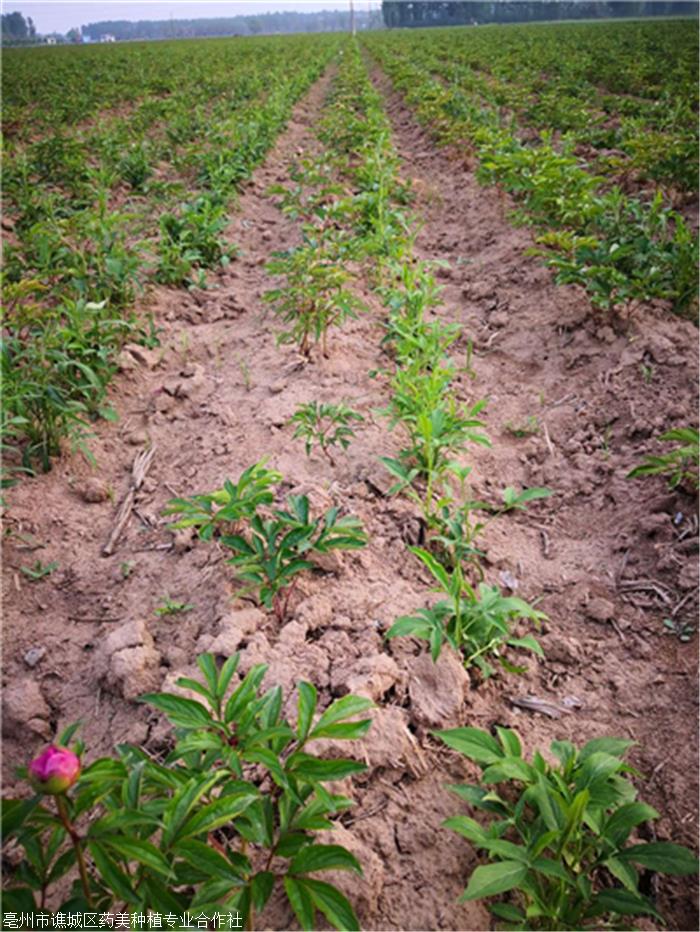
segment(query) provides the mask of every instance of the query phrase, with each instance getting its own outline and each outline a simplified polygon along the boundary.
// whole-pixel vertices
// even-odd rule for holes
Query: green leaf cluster
[[[630,916],[645,915],[661,919],[653,903],[639,891],[639,867],[676,875],[697,874],[698,862],[688,849],[668,841],[642,842],[634,838],[636,828],[660,816],[653,808],[637,800],[637,792],[626,775],[635,771],[623,759],[633,741],[607,737],[593,739],[579,749],[568,741],[553,741],[550,749],[556,764],[548,763],[538,750],[528,763],[515,732],[497,726],[495,735],[469,727],[436,732],[437,737],[481,768],[480,783],[448,787],[484,817],[483,822],[462,814],[446,820],[445,825],[469,840],[488,857],[488,863],[474,869],[462,899],[467,900],[495,897],[510,891],[509,899],[491,904],[492,914],[503,922],[502,928],[531,930],[629,928]]]

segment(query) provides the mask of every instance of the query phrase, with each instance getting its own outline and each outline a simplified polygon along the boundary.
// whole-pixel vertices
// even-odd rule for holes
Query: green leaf
[[[172,874],[171,866],[163,855],[154,845],[149,842],[133,838],[126,838],[122,836],[101,836],[100,843],[130,861],[136,861],[153,871],[168,877]]]
[[[562,864],[549,858],[538,858],[530,863],[532,869],[545,875],[551,877],[561,880],[569,886],[575,886],[575,880],[566,870]]]
[[[0,834],[2,838],[8,839],[11,834],[19,829],[27,818],[39,804],[40,800],[39,795],[27,800],[11,799],[2,799],[2,826]]]
[[[510,923],[522,925],[527,920],[521,910],[511,904],[505,903],[494,903],[489,907],[492,914],[498,918],[502,919]]]
[[[630,740],[612,737],[600,737],[587,742],[580,751],[579,758],[582,763],[584,761],[593,754],[600,752],[617,757],[622,757],[629,748],[633,746],[636,742]]]
[[[522,748],[517,734],[513,731],[509,729],[505,729],[496,725],[496,733],[506,755],[513,757],[522,757]]]
[[[193,815],[176,834],[176,839],[182,839],[209,832],[231,821],[242,813],[257,800],[258,796],[253,793],[241,793],[241,794],[225,796],[205,806]]]
[[[219,675],[216,695],[218,699],[222,699],[228,688],[231,680],[238,666],[241,654],[237,653],[227,659],[221,668]]]
[[[590,917],[604,915],[608,913],[618,913],[624,915],[651,915],[663,921],[651,902],[639,894],[624,889],[608,889],[597,893],[587,911],[586,915]]]
[[[264,908],[273,890],[275,879],[275,875],[268,871],[263,871],[254,875],[251,884],[251,896],[254,908],[259,912]]]
[[[211,653],[202,653],[197,658],[197,663],[205,678],[211,696],[215,697],[218,683],[218,672],[215,659]]]
[[[361,738],[368,732],[372,724],[372,719],[365,719],[355,722],[338,723],[324,728],[322,735],[316,735],[313,737],[321,737],[338,740],[355,740]]]
[[[366,771],[366,765],[350,759],[340,759],[324,760],[300,753],[295,755],[288,761],[288,770],[298,777],[312,782],[319,781],[329,781],[342,779],[351,774]]]
[[[525,761],[517,757],[507,757],[488,767],[483,771],[482,780],[483,784],[496,783],[506,780],[517,780],[527,783],[532,782],[535,778],[536,771]]]
[[[60,747],[69,747],[70,742],[76,732],[81,727],[82,723],[80,720],[73,723],[63,730],[54,743]]]
[[[556,831],[564,825],[564,816],[559,801],[559,794],[547,782],[541,773],[537,773],[537,781],[529,791],[529,797],[536,803],[542,818],[547,828],[551,831]]]
[[[309,845],[301,850],[292,860],[289,866],[290,874],[302,874],[316,871],[333,869],[350,870],[362,875],[362,868],[356,857],[343,847],[338,845]]]
[[[460,899],[462,901],[477,899],[497,895],[520,886],[527,876],[528,868],[525,863],[518,861],[503,861],[498,863],[479,866],[472,874],[466,890]]]
[[[531,635],[527,635],[517,638],[508,638],[507,642],[509,646],[529,650],[541,658],[545,657],[544,651],[538,641]]]
[[[631,863],[624,862],[615,857],[611,857],[603,862],[604,866],[608,869],[613,876],[621,882],[626,889],[634,893],[638,892],[639,875]]]
[[[350,932],[359,932],[360,928],[359,923],[352,907],[344,895],[335,887],[330,884],[310,878],[304,878],[303,880],[299,879],[298,883],[303,886],[308,893],[313,903],[323,914],[335,929]]]
[[[622,850],[617,854],[621,861],[630,861],[640,864],[654,871],[680,876],[697,874],[698,870],[698,859],[688,848],[669,842],[642,843]]]
[[[119,898],[135,906],[140,905],[140,899],[134,892],[132,878],[123,872],[114,860],[99,842],[93,840],[88,842],[88,848],[96,867],[104,881]]]
[[[301,681],[298,685],[298,712],[297,733],[301,741],[305,740],[309,732],[311,723],[315,712],[317,701],[317,689],[310,683]]]
[[[137,701],[151,705],[165,713],[172,724],[178,727],[193,728],[200,728],[212,725],[211,715],[201,703],[191,699],[163,693],[142,695]]]
[[[169,802],[163,814],[163,831],[162,842],[165,847],[169,845],[175,836],[177,831],[196,803],[202,796],[208,794],[215,785],[227,775],[227,771],[220,770],[203,779],[194,777],[179,788]]]
[[[646,821],[651,821],[659,818],[659,813],[650,806],[642,802],[631,802],[623,805],[613,813],[605,825],[604,833],[605,837],[610,839],[617,847],[626,841],[632,829],[637,825]]]
[[[188,839],[178,842],[174,848],[174,853],[198,869],[212,877],[225,880],[242,879],[243,875],[242,867],[245,871],[247,859],[240,855],[236,857],[238,863],[234,864],[207,843],[194,839]]]
[[[442,565],[431,553],[424,549],[417,547],[409,547],[410,551],[416,555],[424,564],[433,576],[439,583],[444,592],[449,592],[451,580],[449,575]]]
[[[596,783],[604,781],[620,770],[621,764],[620,758],[601,751],[590,754],[582,761],[582,765],[577,775],[576,785],[578,789],[589,787]]]
[[[494,738],[486,732],[470,727],[452,729],[432,732],[434,735],[442,740],[450,747],[458,751],[479,764],[490,764],[500,761],[504,758],[504,752]]]
[[[311,932],[314,928],[314,916],[315,914],[313,902],[309,893],[302,883],[290,876],[284,876],[284,887],[291,906],[302,928],[306,932]]]
[[[347,695],[333,702],[320,717],[310,735],[310,739],[328,737],[327,728],[332,725],[373,708],[374,704],[369,699],[352,695]]]
[[[448,819],[443,821],[442,825],[458,833],[479,847],[486,847],[486,842],[488,837],[483,827],[473,819],[469,817],[460,815]]]

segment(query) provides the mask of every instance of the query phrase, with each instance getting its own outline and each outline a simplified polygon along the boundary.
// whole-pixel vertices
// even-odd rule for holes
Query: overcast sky
[[[105,3],[98,0],[19,0],[2,0],[3,12],[8,13],[16,10],[33,19],[39,33],[48,33],[54,31],[64,33],[70,28],[93,22],[108,20],[147,20],[207,18],[283,10],[306,11],[328,9],[348,9],[350,0],[297,0],[290,2],[271,0],[147,0],[109,0]],[[370,4],[369,0],[355,0],[355,8],[366,10]],[[374,0],[372,7],[378,8],[380,0]]]

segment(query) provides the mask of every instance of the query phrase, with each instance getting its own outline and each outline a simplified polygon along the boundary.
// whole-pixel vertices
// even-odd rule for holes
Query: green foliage
[[[235,484],[230,479],[225,482],[223,488],[212,493],[194,496],[190,498],[177,498],[170,501],[164,510],[165,515],[178,514],[182,515],[181,519],[170,526],[174,529],[196,528],[202,540],[211,540],[215,530],[224,530],[237,527],[240,523],[250,520],[256,513],[259,506],[270,505],[275,498],[271,487],[282,481],[282,475],[275,470],[268,469],[265,465],[267,459],[263,460],[249,467],[243,472]]]
[[[674,489],[686,483],[697,491],[699,483],[698,470],[700,463],[700,434],[696,428],[687,427],[669,430],[657,438],[662,442],[679,444],[667,454],[648,456],[644,462],[628,473],[628,478],[637,478],[653,475],[661,475],[668,476],[669,488]]]
[[[91,419],[110,411],[102,405],[121,345],[128,339],[152,342],[153,332],[137,326],[130,309],[144,284],[155,279],[176,285],[206,285],[207,270],[225,265],[236,251],[224,236],[230,208],[241,185],[268,151],[297,101],[339,45],[339,37],[316,37],[312,43],[304,36],[237,42],[234,58],[230,41],[68,49],[34,49],[30,60],[17,50],[9,70],[3,58],[7,140],[3,169],[4,223],[13,230],[4,254],[2,368],[5,405],[0,438],[9,474],[14,478],[38,464],[46,470],[63,446],[85,450]]]
[[[422,121],[429,125],[439,140],[471,151],[479,158],[478,179],[513,194],[521,206],[519,217],[539,228],[542,251],[561,283],[577,283],[587,290],[595,307],[610,310],[640,299],[660,298],[671,301],[676,312],[692,317],[697,295],[698,239],[674,205],[681,203],[676,190],[696,190],[698,129],[696,116],[697,34],[687,23],[637,24],[624,26],[600,25],[514,28],[507,31],[392,32],[363,38]],[[633,192],[651,179],[668,187],[651,197]],[[672,47],[676,67],[670,71],[661,64]]]
[[[339,516],[337,507],[329,509],[322,518],[311,519],[308,497],[304,496],[288,496],[287,510],[275,509],[270,519],[257,513],[251,518],[247,533],[221,536],[221,543],[237,554],[227,562],[236,567],[237,576],[258,592],[259,601],[268,609],[273,609],[280,623],[287,617],[290,596],[298,574],[315,566],[308,557],[336,550],[358,549],[365,546],[367,537],[359,520],[351,516]]]
[[[525,649],[543,657],[542,648],[532,635],[517,637],[512,632],[513,620],[528,619],[537,625],[547,617],[519,598],[502,596],[498,587],[481,584],[475,589],[467,581],[459,564],[450,572],[430,553],[422,548],[410,547],[412,551],[428,569],[438,584],[437,590],[448,597],[428,608],[418,610],[418,614],[397,619],[388,632],[387,637],[410,636],[429,641],[432,659],[436,661],[445,642],[462,656],[466,667],[476,665],[486,678],[495,671],[486,658],[495,657],[507,672],[524,672],[509,661],[505,655],[507,648]]]
[[[159,243],[160,261],[158,271],[159,280],[169,284],[180,285],[194,282],[201,287],[207,283],[203,270],[212,268],[218,264],[225,267],[236,252],[235,247],[227,243],[220,235],[228,224],[224,206],[204,197],[200,197],[194,203],[183,206],[179,215],[166,214],[160,218],[161,236]],[[192,280],[193,270],[196,276]]]
[[[158,616],[165,616],[179,614],[184,614],[190,612],[194,606],[184,602],[173,600],[167,595],[162,603],[155,608],[154,613]]]
[[[23,855],[4,888],[4,909],[43,913],[46,891],[57,888],[61,911],[115,911],[123,902],[136,912],[183,913],[187,910],[212,917],[217,912],[240,912],[243,928],[251,928],[275,891],[286,899],[303,929],[317,928],[317,911],[336,929],[360,929],[351,905],[336,887],[314,876],[325,870],[348,870],[361,874],[361,864],[341,845],[317,843],[315,833],[333,827],[332,818],[352,804],[349,798],[330,792],[323,784],[364,771],[365,765],[350,759],[316,757],[306,749],[318,739],[359,739],[369,730],[371,720],[355,718],[372,707],[368,700],[348,694],[319,713],[317,691],[311,683],[299,682],[296,723],[293,727],[283,715],[284,699],[280,686],[260,691],[267,667],[260,664],[236,681],[237,654],[218,668],[212,654],[198,656],[199,680],[181,679],[177,685],[198,695],[197,700],[167,693],[152,693],[140,699],[166,716],[174,730],[171,750],[161,762],[135,746],[119,745],[116,758],[102,757],[87,765],[67,797],[60,797],[58,814],[45,797],[4,801],[4,840],[15,839]],[[66,885],[66,876],[79,863],[85,867],[83,878]],[[80,819],[80,833],[71,827]]]
[[[58,568],[58,562],[51,562],[45,565],[38,559],[33,566],[24,566],[20,567],[22,573],[31,581],[36,582],[50,575]]]
[[[356,549],[365,546],[367,538],[358,519],[351,516],[339,516],[339,508],[331,508],[322,516],[312,519],[308,497],[301,495],[287,497],[287,509],[270,508],[273,501],[272,485],[281,480],[280,474],[265,468],[264,461],[247,469],[235,484],[227,480],[223,489],[211,494],[172,500],[165,513],[183,515],[173,528],[197,527],[201,539],[210,540],[217,529],[220,533],[219,542],[236,554],[228,562],[236,568],[236,575],[258,594],[259,601],[269,610],[273,610],[281,623],[286,617],[290,599],[298,574],[313,567],[310,557],[335,550]]]
[[[357,312],[365,307],[347,286],[352,276],[340,262],[337,253],[337,244],[333,239],[319,237],[307,232],[302,246],[284,253],[275,253],[276,257],[266,267],[271,274],[286,277],[285,286],[266,292],[265,299],[273,304],[275,312],[289,328],[278,335],[279,343],[296,342],[300,353],[309,357],[313,343],[322,342],[324,355],[328,354],[327,335],[329,329],[357,316]]]
[[[355,434],[350,422],[360,423],[364,422],[363,416],[344,404],[321,403],[314,401],[300,406],[289,421],[297,425],[293,437],[304,439],[307,457],[311,455],[314,444],[317,444],[332,466],[336,465],[328,447],[338,445],[347,450]]]
[[[98,416],[113,418],[111,410],[104,404],[108,382],[116,371],[115,354],[126,338],[136,332],[134,324],[109,308],[106,302],[92,303],[81,300],[70,301],[48,313],[36,305],[27,304],[21,309],[9,307],[7,314],[7,327],[2,339],[1,354],[5,417],[2,427],[4,447],[20,458],[24,468],[30,470],[37,459],[45,471],[50,468],[51,457],[59,453],[62,438],[66,438],[75,446],[81,446],[87,434],[89,421]]]
[[[554,741],[550,747],[557,764],[548,763],[537,750],[530,763],[523,758],[521,744],[515,732],[497,726],[496,737],[474,728],[459,728],[435,733],[445,744],[477,764],[482,771],[479,784],[449,786],[456,795],[484,815],[485,823],[459,814],[443,824],[463,836],[488,855],[489,863],[475,868],[462,899],[467,900],[495,897],[510,891],[508,900],[490,904],[495,918],[506,921],[502,928],[531,930],[629,928],[630,916],[645,915],[661,920],[653,903],[639,891],[639,867],[681,876],[698,873],[698,860],[684,847],[665,841],[646,843],[635,840],[635,828],[660,816],[653,808],[638,800],[634,786],[623,774],[634,772],[623,757],[633,742],[616,738],[596,738],[579,749],[567,741]]]

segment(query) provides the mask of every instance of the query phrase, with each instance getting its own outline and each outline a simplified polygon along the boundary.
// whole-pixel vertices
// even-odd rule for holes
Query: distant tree
[[[19,12],[13,12],[8,14],[2,14],[1,21],[2,33],[3,39],[20,40],[28,38],[29,34],[29,29],[23,15]]]
[[[68,42],[74,43],[78,43],[82,42],[82,37],[81,30],[76,27],[69,30],[66,34],[66,38]]]

